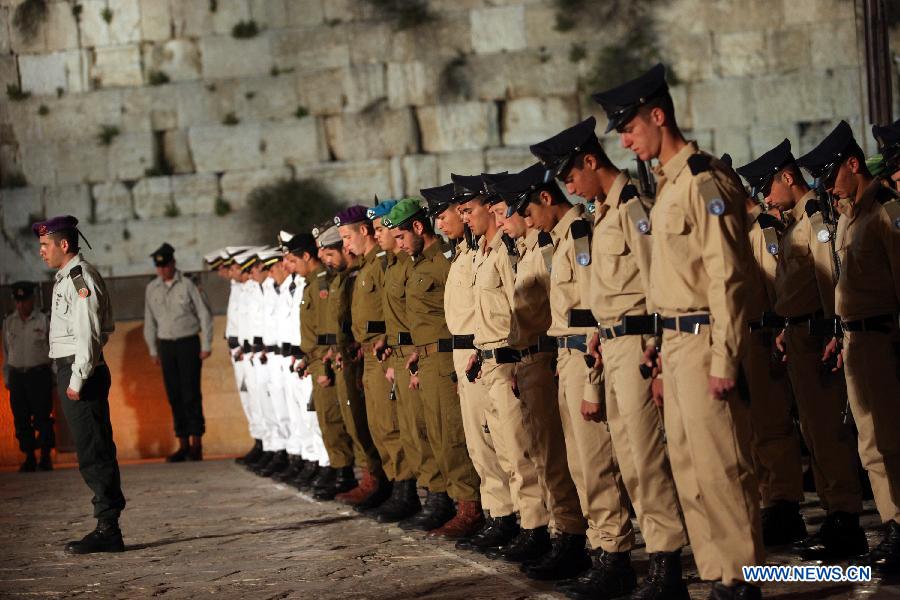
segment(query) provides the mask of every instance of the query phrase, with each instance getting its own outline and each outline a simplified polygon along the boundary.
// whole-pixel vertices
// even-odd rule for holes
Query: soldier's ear
[[[789,170],[783,170],[778,175],[783,183],[788,187],[792,186],[795,182],[794,178],[794,174]]]
[[[540,192],[539,197],[540,203],[544,206],[551,206],[553,203],[553,198],[549,191],[544,190]]]
[[[667,124],[667,120],[665,111],[660,107],[656,106],[649,109],[648,115],[650,122],[657,127],[661,127]]]
[[[851,156],[847,159],[846,163],[852,174],[859,174],[860,170],[860,163],[859,159],[855,156]]]

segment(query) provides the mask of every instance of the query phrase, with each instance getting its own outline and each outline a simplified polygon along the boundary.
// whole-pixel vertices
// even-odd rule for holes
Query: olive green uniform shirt
[[[450,266],[450,262],[444,254],[448,249],[442,242],[436,241],[419,255],[412,258],[412,266],[406,289],[407,309],[410,331],[415,345],[420,346],[434,343],[441,339],[448,339],[450,335],[444,311],[444,300]]]
[[[377,245],[362,258],[355,281],[351,307],[352,323],[352,333],[355,340],[361,343],[371,343],[383,337],[385,328],[382,293],[383,293],[385,264],[382,259],[384,255],[382,250]]]

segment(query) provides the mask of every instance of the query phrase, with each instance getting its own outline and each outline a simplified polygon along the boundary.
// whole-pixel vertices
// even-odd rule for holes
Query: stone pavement
[[[62,552],[64,542],[78,538],[93,528],[89,492],[74,468],[26,475],[0,473],[0,598],[67,598],[85,595],[100,598],[192,598],[215,595],[221,598],[298,598],[399,600],[409,598],[510,599],[563,598],[548,585],[529,581],[512,566],[454,549],[452,543],[426,541],[423,537],[372,522],[335,503],[317,503],[288,487],[258,478],[228,460],[173,465],[149,463],[122,466],[123,486],[129,504],[121,520],[128,551],[122,554],[73,557]],[[765,587],[766,598],[805,600],[824,598],[900,598],[900,586],[875,582],[868,584],[771,584]],[[709,589],[690,568],[692,598],[705,598]],[[646,572],[647,559],[642,547],[634,556],[640,577]],[[808,507],[804,512],[812,528],[821,522],[822,512]],[[790,556],[774,553],[769,562],[789,564]],[[869,510],[864,521],[873,528],[878,518]],[[870,528],[870,542],[880,534]]]

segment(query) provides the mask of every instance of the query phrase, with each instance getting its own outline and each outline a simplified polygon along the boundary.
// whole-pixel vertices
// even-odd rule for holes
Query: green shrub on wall
[[[247,197],[253,220],[263,239],[272,238],[280,229],[295,233],[308,232],[317,224],[330,221],[342,206],[337,199],[321,182],[311,179],[293,180],[283,179],[273,183],[262,185],[251,191]]]

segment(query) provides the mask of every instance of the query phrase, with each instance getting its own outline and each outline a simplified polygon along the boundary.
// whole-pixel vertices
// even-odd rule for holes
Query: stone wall
[[[616,28],[638,26],[621,22],[599,30],[583,23],[566,32],[557,31],[554,0],[430,0],[436,21],[401,32],[363,0],[85,0],[69,1],[48,0],[48,16],[33,39],[25,40],[11,20],[19,0],[0,0],[0,91],[12,84],[31,94],[23,100],[0,97],[0,174],[5,185],[26,182],[27,186],[0,190],[0,281],[35,276],[43,270],[26,227],[35,216],[66,212],[78,216],[95,248],[91,257],[107,276],[149,272],[148,254],[164,239],[176,246],[182,265],[198,269],[201,253],[222,245],[255,241],[246,206],[247,193],[259,184],[286,177],[322,178],[343,200],[369,202],[373,195],[396,197],[447,181],[450,173],[522,168],[532,162],[527,145],[597,111],[578,82],[591,71],[593,57]],[[657,3],[655,26],[663,55],[679,78],[673,90],[682,127],[712,152],[730,152],[737,162],[747,160],[787,137],[805,151],[842,117],[864,134],[864,80],[854,3],[847,0],[670,0]],[[260,33],[245,39],[233,37],[234,25],[253,21]],[[613,138],[605,139],[609,153],[624,166],[630,160]],[[583,60],[572,51],[575,45],[587,50]]]

